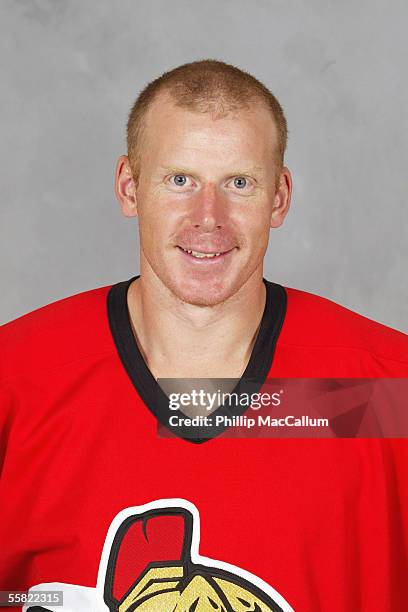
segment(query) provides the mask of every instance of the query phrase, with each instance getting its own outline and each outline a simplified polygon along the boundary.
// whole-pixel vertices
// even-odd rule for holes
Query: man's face
[[[152,105],[146,119],[146,130],[142,145],[139,180],[136,191],[137,213],[139,217],[142,271],[147,265],[172,293],[184,302],[199,305],[215,305],[231,297],[255,274],[262,276],[262,263],[268,242],[272,211],[276,201],[275,185],[278,176],[275,157],[276,131],[270,112],[260,104],[253,104],[251,110],[239,110],[222,118],[212,118],[211,114],[195,112],[177,107],[168,96],[162,94]]]

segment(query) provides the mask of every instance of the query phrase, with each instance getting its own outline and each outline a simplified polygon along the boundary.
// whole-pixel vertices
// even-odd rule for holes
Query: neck
[[[223,302],[214,306],[199,306],[188,304],[176,298],[157,277],[153,279],[149,273],[143,274],[130,285],[128,293],[128,306],[133,329],[138,345],[151,372],[157,378],[240,378],[249,360],[265,307],[266,291],[262,278],[261,267],[235,294]]]

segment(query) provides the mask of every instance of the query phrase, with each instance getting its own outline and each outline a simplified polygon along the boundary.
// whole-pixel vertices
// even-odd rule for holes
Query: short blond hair
[[[134,178],[137,180],[140,170],[140,152],[145,116],[152,103],[160,92],[164,91],[169,93],[177,106],[199,112],[208,112],[220,114],[226,114],[231,111],[242,108],[248,109],[256,100],[263,101],[271,112],[275,123],[277,133],[276,156],[278,170],[282,169],[287,142],[287,122],[282,108],[276,97],[272,94],[266,86],[249,73],[229,64],[214,59],[207,59],[184,64],[164,73],[146,86],[138,96],[131,109],[127,124],[127,141],[128,155]]]

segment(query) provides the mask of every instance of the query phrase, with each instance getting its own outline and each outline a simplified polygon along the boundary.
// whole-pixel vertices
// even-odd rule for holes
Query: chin
[[[208,307],[215,306],[224,302],[237,292],[239,287],[235,287],[228,284],[223,284],[211,282],[207,283],[191,283],[173,281],[168,286],[172,293],[182,302],[196,306]]]

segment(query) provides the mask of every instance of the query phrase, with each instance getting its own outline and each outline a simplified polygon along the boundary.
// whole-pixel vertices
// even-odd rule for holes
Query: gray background
[[[188,61],[210,57],[237,64],[265,82],[280,100],[288,118],[290,133],[287,163],[294,175],[294,196],[291,211],[283,228],[272,232],[265,273],[269,279],[323,295],[383,323],[408,332],[406,267],[408,259],[407,165],[407,58],[406,27],[408,7],[405,1],[345,0],[250,1],[124,0],[0,0],[1,85],[1,246],[1,322],[7,321],[44,304],[81,291],[123,280],[138,272],[137,221],[122,217],[113,192],[113,175],[116,158],[125,151],[125,124],[128,111],[140,88],[165,70]]]

